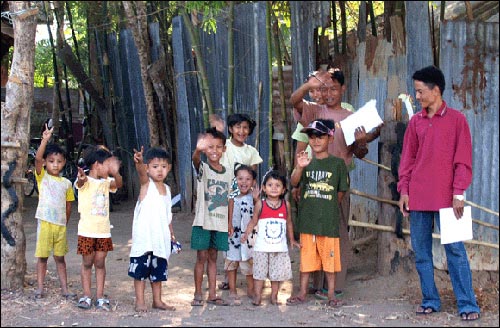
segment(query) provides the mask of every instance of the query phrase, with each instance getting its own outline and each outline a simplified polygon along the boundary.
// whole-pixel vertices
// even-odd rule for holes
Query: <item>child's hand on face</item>
[[[310,163],[312,159],[310,158],[309,157],[307,152],[306,151],[302,151],[297,154],[297,165],[302,168],[306,167]]]
[[[85,181],[86,179],[86,175],[83,169],[84,168],[78,167],[78,172],[77,174],[78,180]]]
[[[117,157],[113,156],[106,160],[106,164],[108,169],[109,174],[113,175],[113,176],[117,174],[119,172],[120,164],[121,164]]]
[[[45,128],[42,135],[42,139],[48,141],[49,141],[52,135],[54,127],[53,127],[49,129],[47,124],[45,124]]]
[[[143,156],[144,148],[145,147],[141,146],[141,150],[139,151],[135,150],[137,149],[133,149],[134,151],[134,162],[140,164],[144,163],[143,162]]]

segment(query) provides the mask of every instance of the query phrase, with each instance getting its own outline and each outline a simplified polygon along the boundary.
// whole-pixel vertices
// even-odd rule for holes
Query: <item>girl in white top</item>
[[[291,264],[288,252],[287,239],[287,235],[290,242],[291,247],[295,246],[300,248],[300,244],[294,239],[293,226],[291,215],[290,205],[284,198],[286,191],[286,179],[278,171],[274,170],[267,173],[263,178],[262,191],[265,197],[261,200],[258,200],[255,205],[253,217],[242,236],[241,241],[245,242],[255,226],[259,226],[253,254],[253,272],[255,291],[255,295],[253,299],[252,304],[257,306],[261,304],[261,296],[264,282],[268,277],[271,282],[271,304],[275,305],[279,305],[278,298],[279,283],[292,278]]]

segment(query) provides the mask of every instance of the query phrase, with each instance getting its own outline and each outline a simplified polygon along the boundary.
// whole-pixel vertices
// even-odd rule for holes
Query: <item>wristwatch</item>
[[[465,199],[466,198],[462,195],[454,195],[453,198],[454,199],[461,201],[464,201]]]

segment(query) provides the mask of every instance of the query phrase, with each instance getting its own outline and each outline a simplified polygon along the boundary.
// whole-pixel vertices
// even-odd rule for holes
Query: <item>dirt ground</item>
[[[128,201],[115,205],[110,217],[113,226],[112,233],[115,250],[108,254],[106,266],[107,272],[105,291],[112,305],[112,311],[83,310],[76,307],[76,301],[66,300],[61,297],[58,280],[53,259],[49,259],[48,271],[45,288],[46,298],[34,300],[33,296],[36,288],[35,257],[36,222],[33,218],[37,202],[37,196],[25,199],[25,220],[24,224],[27,243],[26,256],[28,265],[24,291],[1,290],[1,326],[142,326],[146,327],[159,326],[389,326],[397,327],[440,326],[499,326],[498,302],[499,298],[498,272],[473,272],[474,286],[482,312],[481,320],[472,322],[462,322],[457,315],[454,297],[449,279],[444,271],[436,271],[436,279],[443,303],[441,312],[426,316],[416,316],[414,312],[420,300],[418,278],[415,272],[401,273],[383,277],[376,273],[376,249],[375,244],[361,246],[356,249],[352,266],[348,273],[348,285],[342,298],[346,306],[333,309],[325,306],[324,301],[318,301],[311,294],[306,304],[286,307],[285,302],[292,292],[292,282],[286,282],[281,286],[278,299],[283,305],[277,306],[271,305],[269,300],[270,286],[266,284],[263,299],[264,306],[255,307],[245,295],[245,278],[238,274],[238,292],[242,299],[241,306],[224,307],[207,304],[201,307],[192,307],[190,303],[194,293],[193,270],[196,253],[190,249],[190,235],[193,216],[188,213],[175,213],[173,222],[175,234],[183,246],[183,252],[171,256],[169,266],[169,280],[163,284],[163,301],[178,308],[175,312],[151,310],[151,288],[145,289],[149,312],[139,314],[134,311],[134,296],[133,281],[127,274],[134,201]],[[81,296],[82,292],[79,274],[81,259],[76,253],[78,215],[75,202],[68,230],[70,251],[66,257],[69,286],[71,290]],[[294,275],[293,284],[298,287],[298,250],[290,251]],[[219,253],[217,282],[223,278],[222,257]],[[228,291],[219,291],[224,298]],[[94,277],[91,286],[96,286]]]

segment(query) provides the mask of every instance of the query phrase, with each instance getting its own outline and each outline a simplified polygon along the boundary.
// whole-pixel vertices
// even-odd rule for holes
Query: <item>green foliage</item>
[[[188,13],[195,11],[202,14],[201,26],[204,31],[208,33],[216,33],[217,28],[216,17],[223,11],[229,7],[226,1],[185,1],[185,8]]]
[[[52,52],[49,40],[48,39],[44,39],[37,42],[35,50],[35,60],[34,83],[35,87],[44,87],[44,81],[47,77],[47,86],[51,88],[54,84],[54,74],[52,56]]]

